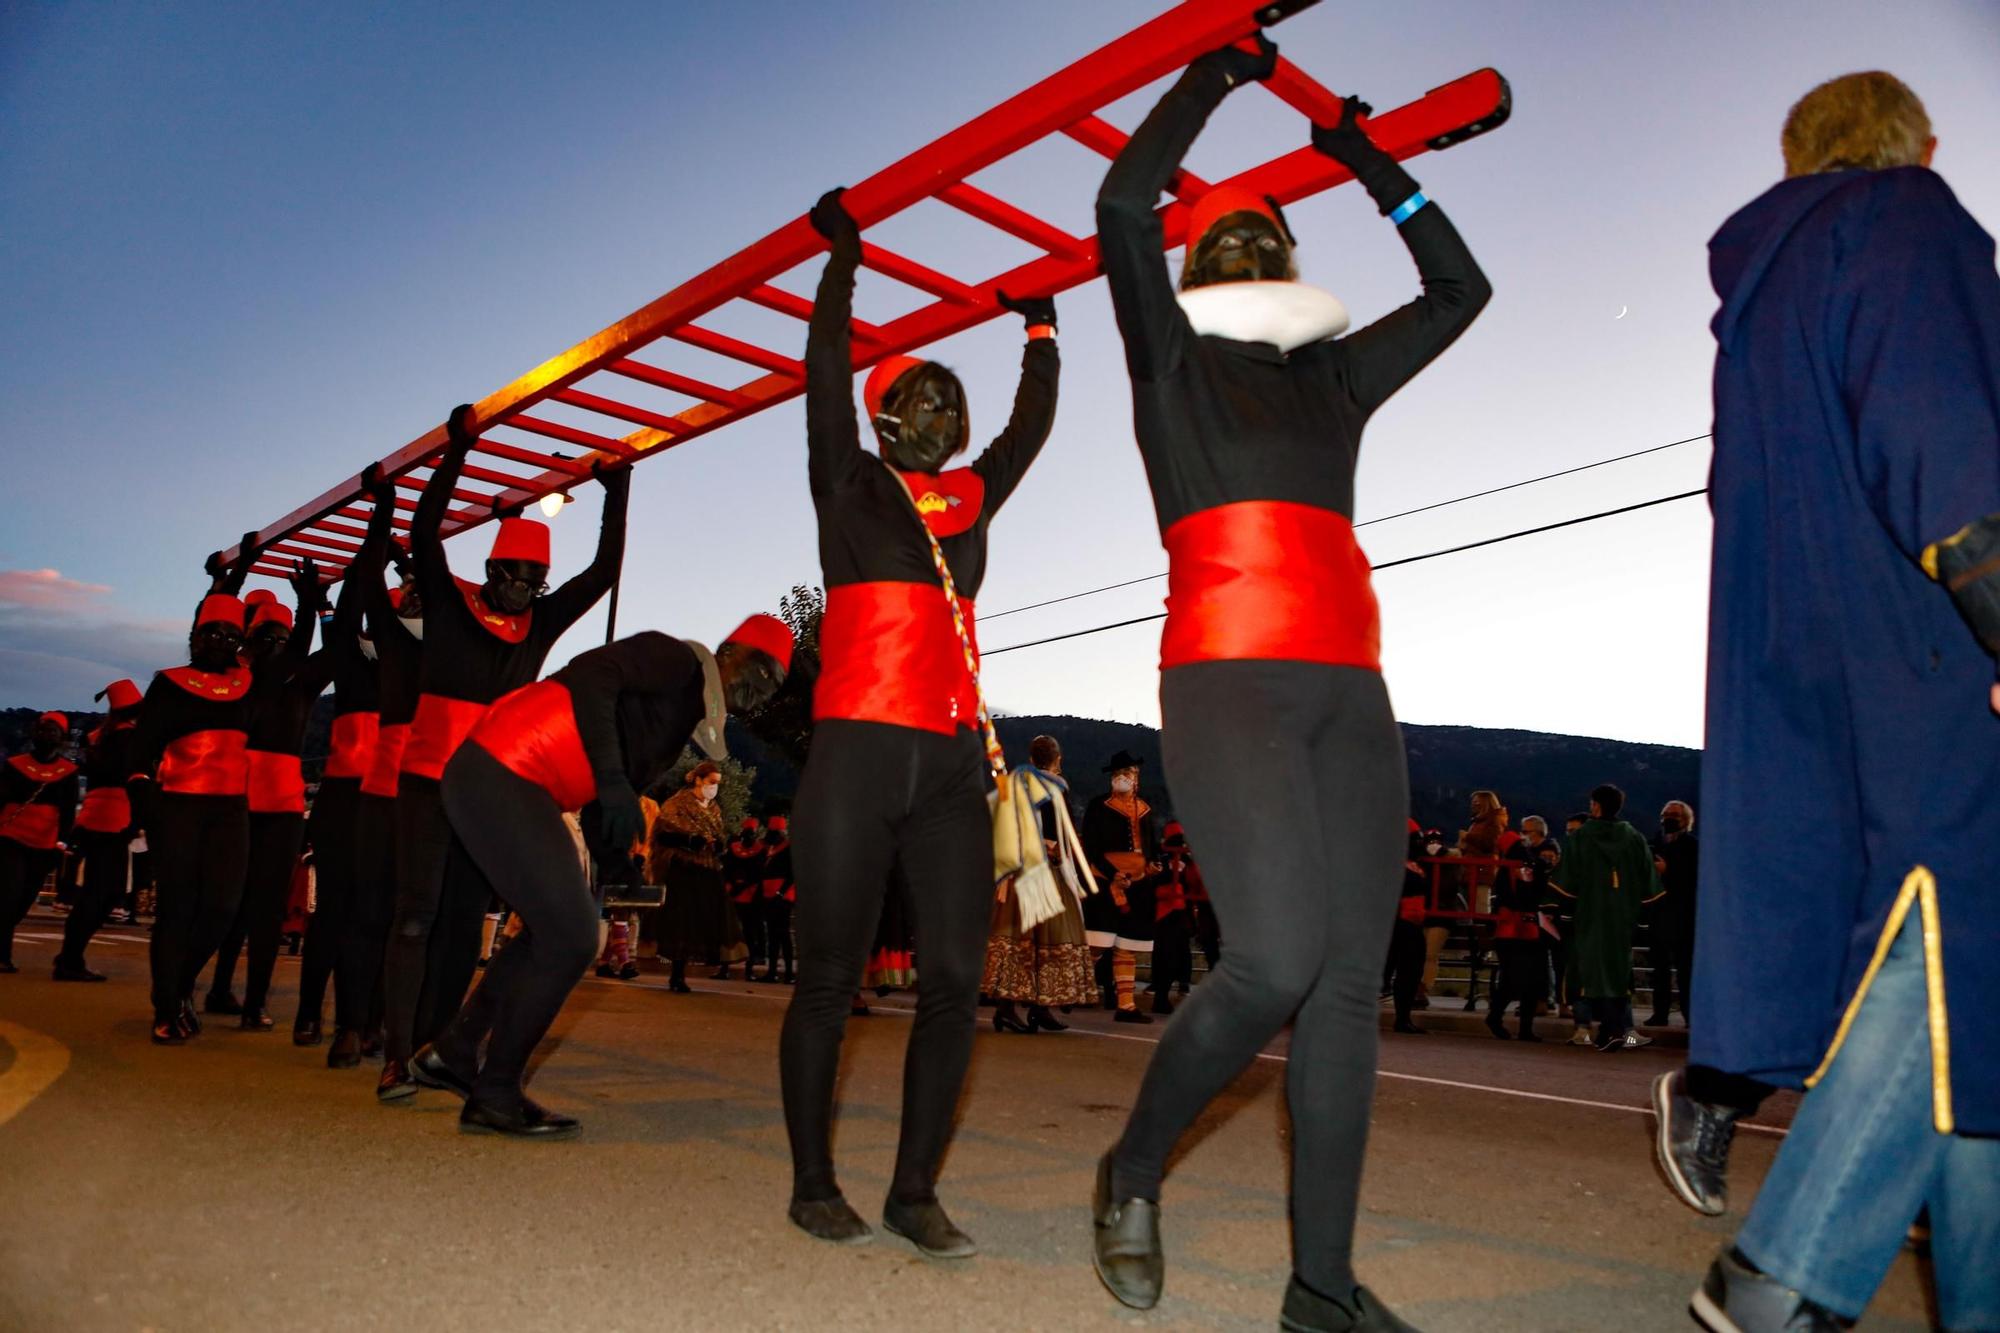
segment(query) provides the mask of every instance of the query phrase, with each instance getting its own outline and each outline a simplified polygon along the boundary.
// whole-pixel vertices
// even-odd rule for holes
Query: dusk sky
[[[1162,10],[1166,0],[767,4],[0,5],[0,428],[11,486],[0,542],[0,706],[81,707],[109,680],[179,662],[204,559],[484,395],[798,215],[828,186],[857,181]],[[1360,92],[1383,111],[1487,64],[1511,80],[1515,115],[1501,131],[1410,166],[1486,267],[1497,296],[1472,331],[1374,418],[1358,483],[1360,521],[1708,431],[1711,296],[1704,245],[1721,221],[1780,177],[1778,131],[1789,104],[1821,79],[1863,68],[1892,70],[1924,98],[1941,141],[1935,166],[1989,231],[2000,223],[2000,3],[1360,4],[1328,1],[1272,31],[1283,53],[1338,93]],[[1699,745],[1708,550],[1707,509],[1696,500],[1380,573],[1387,679],[1405,721],[1515,727]],[[980,639],[989,650],[1159,610],[1164,580],[1011,616],[1007,609],[1164,570],[1109,304],[1100,281],[1060,298],[1064,377],[1054,437],[994,528]],[[709,640],[819,572],[805,479],[802,405],[795,400],[637,467],[620,624]],[[1387,561],[1697,487],[1707,471],[1707,441],[1361,531],[1371,558]],[[1157,722],[1157,622],[992,658],[986,682],[996,708]],[[1416,275],[1392,228],[1350,185],[1291,209],[1303,278],[1339,294],[1361,325],[1413,296]],[[978,177],[984,187],[1084,235],[1104,160],[1070,144]],[[1307,124],[1260,90],[1241,91],[1214,120],[1188,165],[1213,179],[1307,142]],[[933,348],[966,379],[976,441],[1003,420],[1018,364],[1019,323],[1009,317]],[[950,246],[915,212],[881,236],[969,282],[1002,266]],[[595,539],[596,489],[587,486],[554,522],[557,580],[584,564]],[[602,639],[601,610],[571,631],[549,666]],[[1131,129],[1162,84],[1113,106],[1107,119]],[[451,544],[461,574],[478,570],[484,532]],[[809,293],[818,260],[780,284]]]

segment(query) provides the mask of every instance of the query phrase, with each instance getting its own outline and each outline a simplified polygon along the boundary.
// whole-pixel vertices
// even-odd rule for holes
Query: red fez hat
[[[780,815],[773,815],[768,818],[768,828],[774,831],[785,831],[788,827],[788,822],[786,816]]]
[[[1164,827],[1162,836],[1163,841],[1185,836],[1183,826],[1178,820],[1167,822]]]
[[[52,711],[41,714],[37,719],[38,723],[45,721],[55,721],[66,733],[69,729],[69,721],[64,713]]]
[[[247,612],[263,604],[276,602],[277,598],[275,592],[264,587],[250,591],[242,600]]]
[[[872,369],[864,383],[863,398],[870,419],[881,413],[884,398],[897,379],[910,370],[925,363],[922,359],[906,355],[895,355],[882,360]]]
[[[122,679],[109,685],[98,697],[106,700],[109,708],[113,711],[119,711],[136,706],[142,702],[142,695],[135,683],[128,679]]]
[[[501,521],[489,556],[490,560],[505,560],[526,561],[547,567],[550,563],[550,539],[548,526],[538,521],[522,518],[508,518]]]
[[[732,642],[763,651],[775,660],[782,670],[789,671],[794,645],[792,630],[781,620],[767,614],[756,614],[747,619],[725,639],[725,643]]]
[[[211,594],[202,600],[197,619],[197,625],[213,623],[227,623],[240,631],[245,627],[246,609],[244,603],[235,597],[225,594]]]
[[[1230,214],[1246,211],[1261,215],[1283,230],[1272,207],[1264,198],[1240,186],[1222,185],[1211,190],[1198,199],[1192,207],[1186,241],[1190,249],[1197,247],[1200,241],[1217,222]]]
[[[267,623],[278,623],[283,625],[288,631],[292,629],[294,621],[292,609],[273,598],[257,604],[250,621],[250,628],[253,630]]]
[[[750,816],[743,819],[740,828],[745,831],[759,827],[759,822],[756,817]]]

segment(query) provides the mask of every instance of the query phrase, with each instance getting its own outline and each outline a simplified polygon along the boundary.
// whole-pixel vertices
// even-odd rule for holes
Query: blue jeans
[[[1860,1317],[1904,1242],[1908,1227],[1928,1205],[1939,1315],[1948,1330],[2000,1328],[2000,1139],[1938,1134],[1934,1126],[1920,912],[1913,905],[1828,1074],[1806,1096],[1736,1244],[1764,1272],[1844,1317]]]

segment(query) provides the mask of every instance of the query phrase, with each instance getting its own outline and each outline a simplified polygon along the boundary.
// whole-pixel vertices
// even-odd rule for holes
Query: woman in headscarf
[[[704,760],[686,773],[683,789],[662,804],[651,833],[651,867],[666,891],[657,926],[659,956],[671,961],[670,991],[691,993],[684,976],[690,957],[707,957],[729,940],[730,909],[721,865],[726,836],[719,796],[721,773],[717,764]]]

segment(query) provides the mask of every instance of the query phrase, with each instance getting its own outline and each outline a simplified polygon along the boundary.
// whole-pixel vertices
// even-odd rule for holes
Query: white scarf
[[[1330,293],[1297,281],[1254,281],[1211,284],[1178,292],[1178,300],[1196,333],[1239,341],[1272,344],[1286,354],[1300,347],[1337,337],[1349,328],[1349,315],[1343,303]]]

